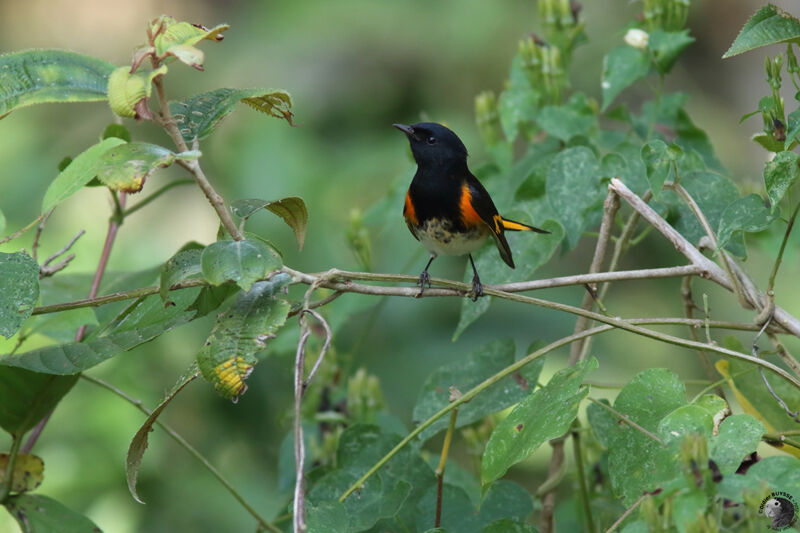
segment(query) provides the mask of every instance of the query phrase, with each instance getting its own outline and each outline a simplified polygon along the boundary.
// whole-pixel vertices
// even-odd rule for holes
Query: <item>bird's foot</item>
[[[424,291],[426,284],[430,289],[431,285],[430,276],[427,270],[423,270],[419,277],[418,284],[420,287],[420,291],[417,295],[417,297],[421,297]]]
[[[483,287],[478,276],[474,275],[472,282],[472,286],[471,297],[472,301],[477,301],[477,299],[483,295]]]

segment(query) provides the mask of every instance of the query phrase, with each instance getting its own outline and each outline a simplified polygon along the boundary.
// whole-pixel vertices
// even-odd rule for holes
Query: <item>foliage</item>
[[[293,125],[292,99],[286,90],[221,88],[169,102],[164,80],[183,65],[204,71],[204,41],[221,42],[226,23],[210,29],[164,16],[150,22],[130,64],[117,66],[72,52],[37,50],[0,55],[0,116],[33,104],[107,100],[116,116],[155,123],[175,144],[164,148],[115,123],[96,142],[62,165],[43,197],[40,218],[4,242],[39,224],[32,250],[0,254],[0,333],[17,344],[0,358],[0,427],[11,436],[11,448],[0,456],[0,502],[25,531],[98,531],[90,519],[35,491],[42,479],[41,459],[28,453],[61,400],[92,367],[212,313],[217,314],[190,368],[152,412],[109,384],[102,384],[149,415],[129,444],[126,467],[129,492],[140,502],[138,477],[151,432],[157,424],[202,462],[253,518],[259,531],[388,531],[529,532],[571,527],[553,507],[557,497],[580,510],[579,526],[588,531],[619,527],[623,531],[717,531],[760,524],[759,503],[778,490],[800,498],[800,444],[796,427],[800,405],[800,367],[777,335],[800,336],[800,321],[775,303],[776,277],[797,212],[799,108],[788,111],[780,93],[783,71],[800,88],[800,70],[792,48],[800,36],[800,21],[768,4],[747,22],[725,57],[771,44],[787,43],[786,57],[766,58],[767,95],[757,105],[765,128],[752,139],[773,154],[764,167],[764,190],[743,195],[716,157],[709,137],[691,120],[684,92],[663,93],[663,81],[694,41],[687,26],[688,0],[644,0],[642,15],[627,25],[625,38],[605,54],[599,86],[601,102],[574,88],[568,74],[575,54],[588,39],[578,5],[558,0],[539,0],[540,34],[521,39],[502,93],[482,92],[475,100],[476,124],[491,160],[479,172],[505,215],[547,229],[548,235],[509,235],[518,268],[506,269],[491,246],[475,252],[477,269],[493,282],[478,302],[468,299],[470,283],[433,279],[435,295],[463,298],[453,338],[460,336],[500,298],[579,316],[573,335],[558,339],[533,339],[526,355],[518,357],[515,342],[501,335],[431,374],[420,388],[410,429],[388,411],[378,379],[337,359],[337,335],[368,306],[345,292],[372,296],[420,296],[417,287],[395,286],[410,276],[333,270],[312,274],[295,270],[269,237],[245,230],[252,216],[264,208],[284,221],[302,249],[311,216],[302,197],[225,201],[205,174],[200,146],[240,103]],[[282,369],[280,347],[289,343],[295,353],[293,431],[283,440],[275,485],[290,514],[268,521],[184,438],[157,420],[189,383],[201,375],[221,397],[234,402],[248,390],[245,381],[263,359]],[[186,243],[158,268],[117,276],[100,290],[114,240],[129,215],[157,199],[177,181],[154,188],[159,169],[172,165],[186,170],[218,215],[220,228],[213,244]],[[613,402],[594,398],[593,371],[603,368],[603,355],[589,356],[590,337],[614,328],[697,351],[708,367],[702,390],[690,398],[686,382],[670,369],[649,368],[625,380]],[[618,279],[685,277],[680,295],[687,317],[620,319],[603,304],[609,281],[626,249],[665,237],[683,254],[690,266],[615,273]],[[52,211],[90,185],[106,189],[115,206],[94,280],[62,273],[71,258],[38,260],[38,240]],[[730,298],[752,314],[752,322],[726,322],[695,319],[691,283],[697,276],[735,293]],[[767,286],[762,291],[736,259],[747,257],[747,236],[764,232],[782,239]],[[589,236],[596,249],[587,276],[531,281],[537,270],[556,254],[585,245]],[[371,264],[370,236],[392,213],[381,199],[367,216],[354,210],[347,238],[363,266]],[[534,494],[509,478],[550,441],[550,474]],[[581,307],[518,294],[524,290],[582,284],[588,291]],[[743,330],[754,337],[751,354],[731,340],[721,348],[710,329]],[[652,95],[636,110],[623,100],[631,87],[651,81]],[[571,345],[569,360],[542,378],[545,355]],[[650,329],[649,324],[689,325],[691,340]],[[757,343],[762,335],[774,344],[779,363],[759,358]],[[762,442],[784,452],[751,463]],[[127,196],[147,189],[151,195],[132,208],[125,208]],[[576,464],[565,464],[564,440],[570,440]],[[449,454],[454,439],[463,441],[465,454]],[[327,305],[340,296],[348,305]]]

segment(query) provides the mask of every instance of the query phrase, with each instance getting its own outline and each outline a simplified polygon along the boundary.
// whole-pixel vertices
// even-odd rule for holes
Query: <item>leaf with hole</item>
[[[42,212],[44,213],[55,207],[85,186],[96,176],[100,165],[100,157],[109,150],[125,143],[122,139],[115,137],[109,137],[87,149],[73,159],[59,174],[49,186],[45,194],[42,205]]]
[[[759,47],[800,39],[800,21],[781,9],[771,4],[767,4],[756,12],[745,24],[731,46],[722,57],[728,58]]]
[[[108,150],[101,155],[97,163],[97,176],[100,181],[111,189],[131,193],[140,191],[146,179],[158,168],[167,167],[175,160],[176,156],[172,151],[157,145],[145,143],[134,142],[119,145]]]
[[[41,458],[32,454],[20,453],[16,457],[12,476],[11,491],[16,493],[29,492],[34,490],[42,483],[44,475],[44,464]],[[8,465],[9,454],[5,453],[0,453],[0,484],[4,483]]]
[[[449,404],[449,387],[456,387],[460,392],[464,393],[506,367],[514,363],[515,347],[512,339],[492,341],[454,362],[438,369],[429,376],[422,388],[413,411],[412,420],[419,424]],[[502,379],[481,393],[481,402],[468,402],[459,408],[456,427],[465,426],[519,402],[535,388],[544,360],[540,358],[513,374]],[[447,427],[450,418],[446,416],[436,421],[419,435],[421,442],[425,441]]]
[[[273,89],[237,89],[223,88],[193,96],[183,101],[170,102],[169,107],[185,142],[190,143],[196,139],[201,140],[211,134],[221,120],[234,111],[236,103],[242,102],[253,108],[270,116],[286,119],[291,125],[293,115],[291,111],[292,101],[290,95],[286,91]]]
[[[21,494],[9,498],[4,504],[9,513],[14,517],[23,532],[28,533],[103,533],[89,518],[70,509],[54,499],[38,494]]]
[[[109,77],[115,66],[105,61],[73,52],[61,50],[29,50],[0,55],[0,87],[4,88],[0,96],[0,119],[17,108],[43,103],[82,102],[106,100],[106,89]]]
[[[233,281],[247,292],[254,282],[281,268],[282,262],[279,255],[269,246],[261,241],[255,240],[244,240],[242,241],[218,241],[206,247],[201,256],[201,264],[203,276],[212,284],[219,285],[228,281]]]
[[[302,198],[293,196],[273,201],[268,201],[257,199],[247,199],[237,200],[231,203],[231,211],[237,217],[245,220],[260,209],[265,209],[273,213],[283,219],[289,227],[293,230],[300,249],[302,250],[308,221],[308,214],[306,206]]]
[[[32,428],[54,408],[65,394],[70,390],[77,380],[77,376],[57,376],[35,372],[28,370],[0,365],[0,427],[11,434],[20,436]]]
[[[13,253],[0,253],[0,334],[7,338],[11,337],[31,315],[39,295],[39,267],[36,261],[25,252],[17,252]]]
[[[247,388],[244,382],[249,376],[258,360],[255,355],[266,347],[266,341],[274,337],[276,333],[285,322],[290,309],[290,304],[277,296],[290,281],[290,275],[281,273],[274,276],[271,280],[254,283],[249,291],[239,293],[233,306],[218,316],[215,326],[197,357],[197,364],[204,378],[213,384],[215,389],[219,394],[235,403]]]
[[[576,417],[579,404],[588,393],[588,387],[582,387],[582,382],[587,374],[598,367],[597,359],[591,358],[557,372],[544,387],[538,389],[524,398],[494,430],[486,446],[481,463],[481,479],[484,486],[504,475],[511,466],[525,459],[546,441],[561,435],[568,429]]]
[[[144,423],[137,432],[130,443],[126,458],[126,477],[129,490],[134,499],[140,503],[144,503],[138,495],[136,488],[141,461],[148,446],[149,434],[161,413],[183,388],[184,388],[200,375],[194,362],[187,371],[177,381],[173,387],[159,404],[150,414]]]

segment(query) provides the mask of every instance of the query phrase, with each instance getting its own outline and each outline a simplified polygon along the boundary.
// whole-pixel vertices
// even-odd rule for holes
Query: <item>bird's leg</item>
[[[483,295],[483,290],[481,282],[478,274],[471,254],[469,254],[470,261],[474,274],[472,282],[473,287],[472,290],[472,300],[475,301],[481,296]]]
[[[421,289],[417,297],[421,296],[424,291],[426,283],[428,287],[431,287],[430,276],[428,272],[428,269],[433,261],[436,257],[436,254],[431,254],[430,260],[429,260],[424,269],[420,274],[418,283]]]

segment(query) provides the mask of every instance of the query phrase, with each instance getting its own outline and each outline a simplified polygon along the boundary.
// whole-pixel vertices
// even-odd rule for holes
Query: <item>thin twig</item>
[[[123,212],[123,216],[127,217],[148,205],[169,190],[175,187],[195,183],[194,179],[179,179],[168,183],[154,192],[144,199]]]
[[[61,249],[48,257],[40,267],[40,271],[39,278],[49,277],[63,269],[74,259],[75,255],[71,254],[55,265],[51,267],[48,265],[65,253],[70,250],[80,237],[84,235],[86,231],[82,229]]]
[[[578,476],[583,511],[587,524],[588,533],[594,533],[596,528],[593,517],[589,492],[586,477],[581,440],[580,422],[575,418],[572,426],[571,435],[573,443],[573,453]]]
[[[733,272],[731,265],[731,261],[723,250],[719,248],[715,233],[704,214],[695,201],[682,185],[676,183],[668,184],[668,187],[673,189],[684,201],[700,223],[707,235],[715,252],[719,253],[723,267],[727,272],[733,286],[733,290],[741,306],[747,308],[747,302],[738,278]]]
[[[630,205],[671,242],[675,248],[695,265],[702,268],[700,276],[710,280],[729,290],[733,291],[733,283],[723,269],[706,257],[650,207],[624,185],[620,180],[613,178],[609,185]],[[768,299],[741,270],[736,263],[732,262],[730,267],[740,284],[748,304],[757,309],[762,309]],[[774,319],[789,332],[800,338],[800,321],[782,308],[775,306]]]
[[[701,273],[701,269],[692,265],[675,267],[577,275],[524,282],[484,286],[490,288],[510,292],[518,292],[584,284],[586,283],[676,277]],[[142,297],[158,293],[160,288],[156,285],[106,295],[99,297],[37,307],[33,310],[33,315],[46,314],[84,307],[96,307],[109,303]],[[329,296],[317,302],[309,304],[309,308],[314,308],[327,303],[345,292],[378,295],[418,297],[419,288],[403,287],[386,287],[338,283],[336,287],[330,287],[335,281],[329,280],[316,286],[333,290],[338,294]],[[397,274],[381,274],[352,272],[336,270],[336,277],[347,280],[358,280],[417,283],[419,277]],[[450,288],[425,290],[423,297],[432,297],[462,296],[472,287],[463,283],[439,278],[431,278],[432,284]],[[285,267],[283,271],[289,273],[297,282],[311,284],[326,273],[308,274]],[[172,290],[208,285],[207,281],[200,279],[191,279],[172,286]],[[297,315],[300,308],[292,312]]]
[[[36,261],[38,261],[38,251],[40,238],[46,224],[49,218],[55,209],[51,209],[45,214],[37,228],[33,241],[32,246],[32,258]]]
[[[644,493],[627,509],[625,511],[606,531],[605,533],[613,533],[626,518],[634,511],[649,494]]]
[[[243,240],[244,236],[234,222],[230,213],[227,208],[223,199],[216,191],[206,176],[197,160],[184,161],[178,160],[179,164],[190,172],[212,206],[215,210],[222,224],[234,240]],[[188,148],[169,109],[168,100],[164,89],[162,77],[158,76],[153,81],[159,103],[159,113],[160,117],[159,124],[167,131],[176,147],[182,152],[186,152]],[[154,63],[154,69],[158,65]]]
[[[794,371],[794,373],[800,377],[800,363],[788,350],[773,332],[768,329],[766,333],[772,343],[775,347],[779,355],[783,360],[786,365]]]
[[[788,416],[800,424],[800,410],[792,411],[783,399],[774,391],[765,374],[764,373],[763,368],[759,368],[760,375],[769,393],[780,405],[784,410]],[[754,338],[751,352],[753,357],[758,357],[758,348],[757,343],[761,335],[764,333],[768,326],[770,321],[767,320]]]
[[[630,417],[620,412],[609,405],[590,397],[587,397],[588,400],[610,412],[622,421],[638,431],[639,431],[659,444],[659,445],[664,446],[664,441],[654,434],[630,419]]]
[[[302,427],[301,414],[302,398],[305,391],[303,377],[305,362],[305,346],[311,331],[307,324],[303,319],[303,313],[301,313],[299,319],[301,326],[301,335],[297,347],[295,365],[294,388],[294,444],[295,466],[295,483],[293,505],[293,533],[305,533],[306,529],[305,515],[304,486],[305,451]]]
[[[253,507],[249,505],[222,473],[215,467],[195,448],[171,427],[157,419],[154,423],[161,428],[176,442],[199,461],[220,482],[251,516],[253,516],[261,527],[275,533],[281,533],[281,530],[261,517]],[[128,402],[149,417],[152,411],[144,406],[142,401],[131,396],[114,386],[102,380],[83,373],[79,376],[85,380],[109,391]]]
[[[680,290],[683,303],[684,303],[684,314],[689,319],[694,319],[694,309],[697,307],[693,299],[691,284],[693,278],[687,275],[682,281]],[[698,355],[703,365],[706,376],[710,381],[716,379],[716,374],[708,354],[704,351],[697,351]],[[695,342],[701,342],[695,327],[689,326],[690,335]],[[717,386],[715,391],[720,397],[725,398],[724,391],[721,386]]]
[[[775,283],[778,271],[780,267],[784,253],[785,248],[797,217],[800,210],[800,202],[798,202],[788,222],[786,230],[784,234],[780,248],[769,277],[767,292],[768,294],[774,290]]]
[[[326,333],[326,337],[322,348],[320,354],[302,385],[304,390],[307,388],[317,371],[323,361],[324,357],[330,346],[332,339],[332,332],[329,325],[325,319],[317,312],[307,308],[301,313],[308,313],[315,317],[322,325]]]
[[[4,474],[4,479],[2,483],[0,483],[0,504],[5,503],[12,489],[13,485],[14,471],[16,463],[16,460],[20,451],[20,445],[22,441],[22,435],[13,434],[12,437],[12,443],[8,455],[8,460]]]
[[[19,237],[39,223],[46,214],[45,212],[34,219],[33,221],[16,232],[0,240],[0,244],[3,244],[12,240]]]
[[[766,433],[761,437],[765,442],[778,444],[783,445],[789,445],[794,447],[800,449],[800,439],[795,439],[787,438],[786,436],[790,432],[784,432],[780,433]]]
[[[434,529],[441,527],[441,518],[444,474],[448,455],[457,419],[458,409],[456,408],[451,413],[447,433],[446,431],[439,463],[435,472],[437,478],[437,494]],[[454,393],[458,393],[451,387],[451,402],[458,398]]]

